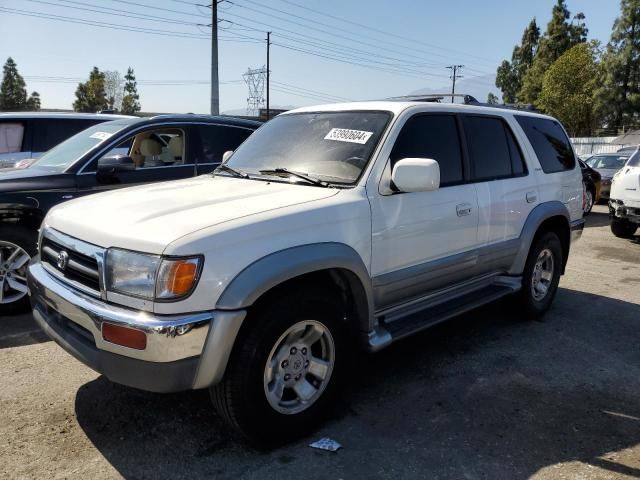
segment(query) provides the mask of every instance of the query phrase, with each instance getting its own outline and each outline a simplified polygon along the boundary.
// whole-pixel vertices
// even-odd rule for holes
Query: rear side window
[[[79,119],[51,119],[45,120],[37,120],[32,122],[33,128],[32,151],[37,152],[45,152],[66,140],[81,131],[100,122],[99,120]]]
[[[536,154],[545,173],[554,173],[574,169],[576,162],[575,157],[568,138],[559,123],[555,121],[541,118],[520,116],[514,116],[524,131],[533,147]]]
[[[202,151],[201,158],[197,161],[200,163],[221,163],[224,152],[236,150],[240,144],[253,133],[253,130],[243,128],[215,125],[199,125],[198,128],[201,144]]]
[[[402,129],[391,152],[391,167],[397,161],[404,158],[429,158],[435,160],[439,163],[442,187],[463,182],[463,169],[460,139],[455,117],[451,115],[419,115],[409,119]]]
[[[488,116],[463,116],[465,134],[471,158],[472,171],[471,175],[473,181],[483,181],[520,176],[526,173],[526,169],[522,155],[510,129],[502,119]]]

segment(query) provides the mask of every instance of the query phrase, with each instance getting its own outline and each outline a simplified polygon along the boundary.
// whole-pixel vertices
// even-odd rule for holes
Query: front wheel
[[[585,193],[583,213],[585,217],[586,216],[591,212],[594,204],[595,197],[594,193],[592,189],[586,186],[585,187]]]
[[[638,227],[637,225],[627,220],[623,219],[613,218],[611,224],[611,231],[616,237],[628,239],[633,237]]]
[[[557,234],[549,231],[537,237],[533,244],[528,255],[523,274],[523,285],[519,295],[525,315],[530,318],[537,318],[541,316],[549,309],[557,291],[563,262],[563,253],[561,244]]]
[[[36,239],[36,232],[20,226],[0,226],[0,315],[25,312],[29,309],[29,300],[27,294],[27,267],[30,260],[37,252]]]
[[[309,433],[325,418],[337,395],[344,371],[347,367],[348,350],[343,312],[325,296],[299,293],[271,302],[247,316],[247,331],[238,338],[223,381],[210,389],[214,406],[225,421],[243,434],[246,439],[259,446],[273,446]]]

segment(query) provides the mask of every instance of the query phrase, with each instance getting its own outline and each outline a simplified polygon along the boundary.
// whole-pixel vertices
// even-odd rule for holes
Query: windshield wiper
[[[299,178],[306,181],[311,184],[327,188],[330,186],[329,183],[319,180],[299,172],[292,171],[286,168],[276,168],[274,169],[260,170],[259,173],[268,175],[279,174],[285,174]]]
[[[218,170],[222,170],[230,173],[234,176],[241,178],[247,179],[251,177],[246,173],[232,167],[224,163],[221,163],[214,171],[214,175]]]

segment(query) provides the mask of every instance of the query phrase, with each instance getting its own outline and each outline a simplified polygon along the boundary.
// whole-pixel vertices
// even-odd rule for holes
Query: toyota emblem
[[[60,270],[65,270],[67,266],[69,258],[69,256],[67,252],[63,250],[58,253],[57,260],[57,265]]]

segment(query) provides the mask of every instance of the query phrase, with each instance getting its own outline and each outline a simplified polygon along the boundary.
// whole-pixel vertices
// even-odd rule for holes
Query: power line
[[[340,17],[305,6],[290,0],[280,0],[283,2],[308,11],[336,20],[363,28],[374,32],[379,33],[400,39],[413,44],[418,43],[422,44],[431,48],[436,48],[440,50],[449,51],[456,54],[476,58],[485,61],[489,66],[494,64],[493,60],[464,52],[432,44],[379,29]]]

